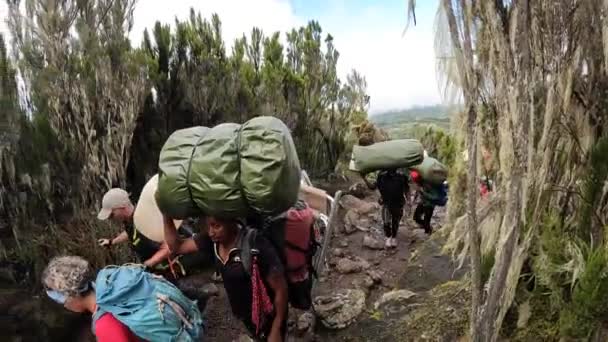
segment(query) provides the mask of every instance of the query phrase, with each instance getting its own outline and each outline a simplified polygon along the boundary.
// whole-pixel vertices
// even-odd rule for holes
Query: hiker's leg
[[[390,209],[386,203],[383,204],[382,210],[383,226],[386,238],[390,238],[391,236],[391,232],[392,216],[390,210]]]
[[[424,226],[423,223],[422,216],[424,212],[424,208],[422,203],[419,203],[416,208],[414,214],[414,221],[420,225]]]
[[[393,208],[392,207],[391,213],[392,223],[391,236],[389,237],[396,238],[398,230],[399,230],[400,222],[403,216],[403,206],[401,205],[402,206],[397,206]]]
[[[431,221],[433,215],[434,207],[433,205],[429,205],[424,207],[424,227],[426,232],[430,234],[432,232]]]

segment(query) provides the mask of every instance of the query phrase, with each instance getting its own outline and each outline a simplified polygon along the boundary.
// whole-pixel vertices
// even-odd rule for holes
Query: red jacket
[[[118,320],[110,313],[105,313],[95,322],[95,334],[98,342],[146,342],[139,338],[125,325]]]

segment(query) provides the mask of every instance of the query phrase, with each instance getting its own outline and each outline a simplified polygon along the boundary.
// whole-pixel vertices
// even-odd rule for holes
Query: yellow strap
[[[137,245],[140,241],[140,238],[138,238],[137,229],[133,228],[133,234],[132,239],[133,241],[133,245]]]

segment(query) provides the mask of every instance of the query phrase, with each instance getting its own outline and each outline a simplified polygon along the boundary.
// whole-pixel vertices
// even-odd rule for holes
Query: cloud
[[[410,28],[405,36],[401,35],[406,22],[406,1],[392,2],[377,2],[332,0],[317,3],[313,0],[301,1],[302,10],[296,10],[292,0],[178,0],[139,0],[135,11],[134,26],[130,36],[134,44],[140,44],[144,28],[152,28],[157,20],[174,25],[175,17],[186,21],[192,7],[208,19],[215,12],[221,17],[223,34],[227,47],[231,46],[234,39],[249,33],[254,26],[260,27],[267,36],[276,31],[285,32],[305,24],[312,19],[319,21],[325,33],[331,33],[340,56],[338,67],[340,77],[345,81],[347,72],[354,68],[360,71],[368,80],[368,92],[371,97],[370,113],[440,102],[434,67],[433,37],[432,24],[437,1],[429,0],[418,11],[418,25]],[[0,0],[0,31],[7,30],[3,20],[7,17],[6,3]]]
[[[261,27],[266,34],[276,31],[286,32],[292,28],[305,24],[311,19],[318,20],[326,33],[331,33],[335,40],[335,45],[340,53],[338,69],[341,78],[345,80],[347,73],[354,68],[363,73],[368,80],[368,91],[371,97],[370,112],[376,112],[393,109],[436,103],[440,101],[439,93],[437,89],[434,64],[432,21],[433,6],[428,6],[418,18],[418,26],[410,28],[404,38],[402,32],[406,22],[406,2],[396,7],[392,4],[383,5],[380,1],[375,5],[363,6],[342,0],[331,0],[310,11],[311,3],[304,2],[303,6],[311,16],[298,15],[290,1],[282,0],[173,0],[167,8],[165,0],[140,0],[135,13],[135,24],[132,36],[135,41],[139,41],[144,27],[152,27],[156,20],[167,23],[173,23],[175,16],[186,19],[192,6],[208,19],[212,13],[217,13],[222,21],[224,38],[228,46],[244,33],[249,33],[254,26]]]
[[[303,23],[295,14],[292,7],[288,1],[282,0],[258,0],[254,1],[242,0],[174,0],[169,3],[165,0],[140,0],[135,11],[134,25],[131,37],[134,42],[139,42],[144,28],[152,28],[156,21],[173,25],[176,17],[183,21],[189,18],[190,8],[194,8],[196,12],[200,12],[203,17],[210,18],[213,13],[217,13],[221,19],[223,35],[228,47],[232,44],[235,38],[239,38],[245,33],[249,34],[254,26],[262,29],[264,33],[269,34],[275,31],[280,31],[284,32]]]

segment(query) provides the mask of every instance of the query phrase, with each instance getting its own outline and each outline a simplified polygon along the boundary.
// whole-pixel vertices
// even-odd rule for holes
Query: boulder
[[[359,223],[360,215],[355,211],[351,209],[346,212],[346,213],[344,217],[344,233],[348,234],[352,234],[353,232],[357,231],[357,224]]]
[[[345,255],[345,251],[341,248],[334,248],[332,251],[332,256],[337,257],[343,257]]]
[[[305,312],[301,315],[300,315],[297,321],[296,326],[297,331],[301,334],[305,333],[314,329],[314,323],[315,319],[314,315],[310,312]]]
[[[347,194],[347,195],[342,196],[339,202],[342,207],[346,210],[352,210],[350,209],[357,211],[367,203],[368,202],[366,202],[351,195]]]
[[[336,291],[333,295],[315,297],[314,306],[316,314],[319,319],[324,326],[330,329],[342,329],[352,324],[365,308],[365,304],[366,296],[364,291],[357,289],[344,289]]]
[[[364,236],[363,241],[362,243],[364,247],[375,250],[380,250],[384,249],[384,242],[381,240],[368,234]]]
[[[367,271],[367,275],[372,279],[374,283],[378,284],[382,283],[383,279],[383,275],[384,275],[382,271],[375,269],[373,270],[369,270]]]
[[[396,290],[385,293],[376,301],[374,305],[374,309],[377,310],[382,306],[390,304],[395,304],[401,303],[408,300],[417,295],[417,294],[411,291],[404,289]]]
[[[370,190],[365,183],[361,182],[357,182],[350,187],[348,191],[348,194],[355,196],[357,198],[361,199],[365,198],[370,191]]]
[[[347,274],[356,273],[369,269],[370,263],[358,257],[353,259],[343,258],[337,260],[336,264],[336,268],[339,273],[343,274]]]
[[[363,277],[355,279],[354,283],[353,281],[355,287],[364,290],[367,294],[375,284],[374,280],[369,276],[368,275],[364,275]]]

